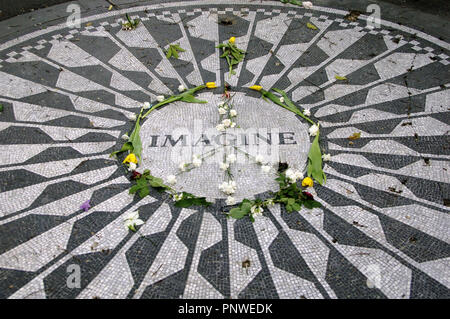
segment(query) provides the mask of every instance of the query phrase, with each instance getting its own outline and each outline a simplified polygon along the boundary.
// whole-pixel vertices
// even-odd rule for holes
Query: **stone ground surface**
[[[449,32],[447,15],[433,13],[433,6],[421,9],[380,2],[382,23],[377,29],[368,27],[365,14],[350,22],[345,17],[349,8],[365,12],[369,1],[318,1],[313,11],[272,1],[166,1],[114,2],[119,6],[109,12],[106,1],[79,1],[83,18],[80,28],[66,27],[67,3],[0,21],[0,150],[0,298],[449,298],[450,277],[449,160]],[[205,162],[201,168],[179,176],[179,187],[215,201],[209,208],[178,209],[167,194],[154,192],[142,200],[129,195],[129,174],[109,154],[123,145],[121,138],[133,126],[126,116],[138,111],[144,101],[154,101],[157,95],[175,92],[180,84],[191,87],[209,81],[231,84],[236,95],[234,102],[241,130],[252,129],[274,139],[269,149],[298,169],[304,169],[309,141],[305,121],[258,98],[260,94],[246,89],[254,83],[285,90],[296,104],[311,110],[312,118],[321,122],[321,147],[332,159],[324,165],[328,180],[324,186],[315,185],[314,192],[323,208],[289,213],[276,205],[255,221],[226,219],[223,213],[229,209],[216,187],[224,179],[214,162]],[[223,89],[201,92],[200,97],[209,102],[202,105],[177,102],[152,114],[143,125],[144,163],[162,177],[177,172],[173,152],[191,149],[166,144],[167,134],[175,138],[185,131],[193,140],[205,132],[212,142],[218,118],[216,107]],[[264,196],[274,187],[271,175],[263,175],[254,163],[238,163],[233,172],[239,186],[236,197]],[[237,44],[248,53],[231,78],[215,46],[235,35]],[[145,223],[134,234],[124,228],[123,216],[137,209]],[[143,21],[135,31],[122,31],[118,21],[127,12]],[[178,60],[165,58],[164,50],[173,42],[186,49]],[[69,287],[67,283],[77,266],[81,268],[80,287]],[[90,198],[92,206],[86,213],[78,207]],[[248,142],[260,153],[262,139]],[[348,136],[360,131],[362,137],[350,143]],[[315,30],[305,27],[309,21],[319,29]],[[347,80],[336,80],[335,75],[345,76]],[[152,136],[160,137],[153,146]]]

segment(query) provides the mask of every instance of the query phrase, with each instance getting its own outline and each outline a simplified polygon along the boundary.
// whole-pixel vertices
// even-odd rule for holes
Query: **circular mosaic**
[[[104,13],[84,18],[79,29],[62,24],[29,33],[0,45],[0,151],[0,298],[423,298],[450,298],[449,196],[449,44],[418,31],[386,21],[376,28],[368,24],[364,15],[350,20],[344,11],[319,7],[310,10],[274,1],[188,1],[177,3],[165,2]],[[143,199],[129,194],[130,181],[122,165],[109,156],[123,144],[120,137],[134,126],[127,117],[138,112],[144,101],[154,102],[158,96],[176,94],[179,85],[191,88],[213,80],[219,88],[198,94],[207,104],[177,102],[153,112],[142,125],[144,164],[158,177],[174,173],[181,156],[229,144],[274,156],[272,162],[284,161],[304,171],[310,140],[307,123],[286,110],[260,98],[261,94],[247,88],[254,84],[284,90],[297,106],[311,111],[311,118],[320,122],[321,150],[332,157],[323,167],[328,179],[323,186],[315,184],[313,194],[323,207],[290,212],[276,204],[253,222],[247,219],[226,219],[224,197],[216,188],[223,179],[213,158],[204,167],[177,178],[183,189],[215,201],[210,207],[177,208],[169,194],[153,191]],[[256,165],[244,161],[236,167],[237,199],[257,197],[277,188],[272,176],[263,175]],[[213,129],[218,121],[217,107],[225,82],[232,86],[239,127],[223,136]],[[247,55],[231,76],[217,46],[233,36]],[[137,209],[143,222],[136,233],[124,228],[124,218]],[[125,13],[141,22],[134,31],[121,29]],[[174,42],[184,49],[177,58],[166,58],[166,51]],[[79,208],[88,199],[91,207]]]

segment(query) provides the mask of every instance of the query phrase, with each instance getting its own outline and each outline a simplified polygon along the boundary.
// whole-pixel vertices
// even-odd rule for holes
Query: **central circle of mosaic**
[[[278,184],[274,181],[277,163],[284,162],[301,170],[305,168],[310,144],[307,125],[298,120],[294,114],[262,99],[253,98],[237,92],[232,101],[233,107],[238,113],[236,120],[237,126],[224,132],[217,131],[216,126],[219,122],[219,116],[216,105],[221,101],[221,96],[208,93],[198,95],[209,103],[205,104],[191,104],[177,102],[154,113],[142,124],[141,135],[143,146],[143,163],[155,176],[165,176],[179,173],[178,165],[182,162],[189,162],[193,155],[207,156],[202,166],[178,175],[178,186],[185,191],[212,199],[226,197],[217,189],[217,184],[226,179],[225,173],[219,169],[219,164],[223,161],[225,153],[235,153],[237,157],[236,163],[232,168],[233,177],[239,186],[236,194],[236,198],[247,198],[269,190],[276,190]],[[267,162],[274,167],[271,173],[263,174],[260,167],[246,155],[262,155]]]

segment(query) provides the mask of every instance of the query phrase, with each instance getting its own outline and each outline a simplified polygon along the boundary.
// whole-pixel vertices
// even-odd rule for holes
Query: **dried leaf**
[[[307,25],[308,28],[313,30],[317,30],[318,28],[314,25],[312,23],[308,22]]]
[[[361,137],[361,133],[359,132],[355,132],[357,133],[354,133],[350,136],[347,138],[350,140],[356,140],[360,138]]]
[[[348,79],[344,76],[335,75],[335,79],[338,80],[346,80]]]

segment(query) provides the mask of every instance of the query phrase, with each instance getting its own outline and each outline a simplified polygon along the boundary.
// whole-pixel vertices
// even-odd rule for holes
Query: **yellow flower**
[[[138,161],[136,157],[135,154],[131,153],[124,159],[123,163],[136,163],[137,165]]]
[[[307,177],[303,179],[302,184],[303,187],[313,187],[314,184],[312,179],[309,177]]]
[[[249,88],[253,90],[260,91],[262,88],[262,86],[258,85],[254,85],[250,87]]]
[[[235,43],[235,39],[237,38],[234,37],[230,37],[229,42],[229,43],[234,44]]]
[[[207,82],[206,85],[206,87],[210,89],[217,88],[217,86],[215,82]]]

